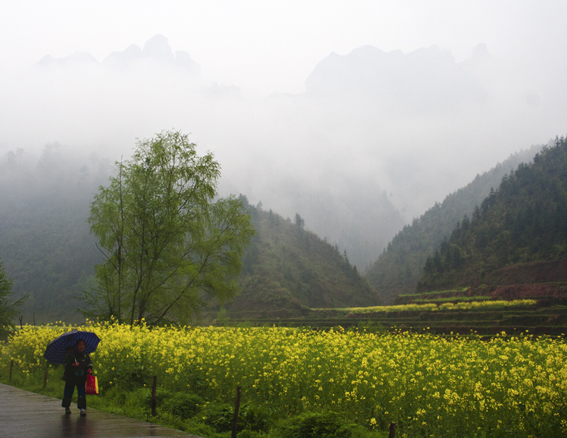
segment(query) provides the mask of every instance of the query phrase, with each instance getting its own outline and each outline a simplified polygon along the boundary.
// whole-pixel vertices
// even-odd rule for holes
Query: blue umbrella
[[[85,340],[85,353],[89,354],[95,351],[100,341],[100,340],[96,334],[92,332],[72,330],[72,331],[63,334],[49,343],[44,354],[44,358],[52,364],[64,364],[67,353],[69,347],[75,348],[76,342],[80,339]]]

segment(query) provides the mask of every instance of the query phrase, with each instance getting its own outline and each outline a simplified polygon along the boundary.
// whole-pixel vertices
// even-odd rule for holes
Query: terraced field
[[[473,332],[483,335],[491,335],[503,332],[510,334],[529,331],[530,334],[559,336],[567,334],[567,296],[564,283],[523,285],[514,289],[498,287],[464,288],[455,290],[401,295],[395,306],[360,308],[322,309],[306,309],[305,316],[293,318],[248,318],[232,319],[234,324],[245,322],[254,326],[274,325],[287,327],[308,326],[322,329],[339,326],[346,328],[353,327],[364,327],[380,330],[428,331],[440,334],[469,334]]]
[[[567,334],[567,306],[554,306],[545,308],[532,310],[518,309],[504,309],[476,311],[394,312],[375,314],[356,314],[319,318],[315,317],[282,319],[278,320],[258,318],[246,321],[253,325],[273,325],[287,327],[310,326],[314,328],[327,328],[341,326],[345,328],[366,326],[388,330],[397,329],[414,331],[426,329],[431,332],[440,334],[451,333],[468,334],[472,331],[485,335],[496,334],[504,331],[509,334],[528,330],[531,334],[542,335],[558,335]]]
[[[411,294],[402,294],[396,299],[395,304],[404,304],[430,302],[457,302],[461,301],[491,299],[493,300],[536,299],[543,305],[567,303],[567,282],[546,282],[542,283],[489,285],[482,285],[474,287],[466,287],[449,290],[439,291],[422,292]]]

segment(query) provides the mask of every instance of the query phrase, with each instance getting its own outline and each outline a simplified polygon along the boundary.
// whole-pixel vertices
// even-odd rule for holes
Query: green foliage
[[[241,407],[239,413],[239,422],[241,421],[246,429],[257,432],[266,431],[270,429],[276,416],[274,411],[267,402],[267,405],[260,406],[252,404],[246,404]]]
[[[567,140],[558,137],[553,147],[547,147],[536,155],[532,164],[520,164],[516,171],[504,177],[497,191],[492,191],[473,212],[472,219],[464,218],[453,231],[449,239],[443,241],[434,254],[428,258],[424,266],[424,275],[418,287],[422,290],[466,284],[481,284],[490,272],[508,265],[530,262],[555,260],[567,258],[567,168]]]
[[[5,336],[8,331],[13,327],[13,321],[23,304],[24,298],[13,301],[12,296],[12,290],[13,282],[5,273],[2,260],[0,258],[0,336]]]
[[[240,201],[232,197],[215,201],[217,180],[220,176],[220,166],[210,153],[199,158],[195,144],[189,142],[187,136],[174,131],[157,134],[155,138],[138,142],[132,161],[117,164],[117,176],[110,177],[110,186],[100,188],[91,206],[90,224],[92,233],[96,235],[105,254],[105,263],[96,266],[97,289],[85,293],[87,308],[84,312],[87,316],[133,323],[144,319],[151,324],[162,324],[171,320],[185,322],[204,304],[204,298],[216,299],[222,302],[232,297],[237,291],[237,276],[240,271],[243,248],[254,233],[250,220]]]
[[[169,399],[163,407],[174,415],[183,418],[190,418],[198,415],[198,419],[215,430],[220,433],[232,430],[234,418],[234,406],[229,404],[214,402],[205,402],[199,397],[178,393]],[[275,420],[271,411],[266,407],[249,404],[245,404],[240,407],[238,423],[238,431],[241,432],[245,430],[255,433],[265,433],[271,428]]]
[[[392,303],[398,295],[414,292],[419,281],[423,274],[424,265],[428,257],[432,255],[444,239],[450,235],[456,224],[462,220],[465,215],[472,216],[474,209],[490,192],[491,188],[497,187],[505,174],[516,167],[519,163],[530,160],[541,147],[536,146],[511,156],[505,161],[484,174],[478,176],[467,186],[447,196],[443,202],[432,207],[419,218],[413,220],[412,225],[406,225],[392,240],[382,254],[367,273],[367,278],[372,287],[376,289],[384,301]],[[453,263],[462,263],[463,255],[454,248]]]

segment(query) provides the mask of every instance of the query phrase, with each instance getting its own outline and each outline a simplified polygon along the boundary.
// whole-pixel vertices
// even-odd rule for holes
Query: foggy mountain
[[[103,64],[107,65],[114,68],[137,68],[144,67],[145,62],[154,62],[166,65],[174,66],[185,69],[194,76],[200,76],[200,66],[191,57],[186,51],[178,51],[174,54],[166,39],[163,35],[156,35],[145,43],[143,49],[134,44],[120,52],[113,52],[103,60]]]
[[[346,101],[354,102],[362,101],[370,105],[374,111],[411,115],[440,112],[453,110],[465,102],[483,102],[489,97],[480,83],[465,69],[456,62],[448,50],[443,50],[436,46],[421,49],[405,54],[400,50],[385,52],[373,46],[365,46],[353,50],[350,54],[343,56],[333,53],[318,64],[306,81],[306,94],[325,99],[334,98],[341,102]]]
[[[145,43],[143,49],[137,45],[133,44],[122,51],[111,52],[102,62],[103,65],[113,69],[130,69],[134,70],[147,68],[152,65],[159,66],[172,66],[185,69],[190,73],[196,76],[200,76],[200,66],[191,57],[186,51],[178,51],[174,54],[166,39],[163,35],[156,35]],[[77,52],[64,58],[57,58],[47,55],[36,64],[42,68],[48,68],[52,66],[63,67],[93,67],[100,64],[93,56],[88,53]]]
[[[444,240],[449,238],[457,223],[461,222],[465,216],[472,217],[474,211],[490,193],[498,187],[503,177],[515,171],[519,164],[531,162],[535,154],[543,148],[539,145],[516,153],[483,174],[477,175],[473,181],[446,197],[441,203],[437,203],[418,218],[413,219],[412,224],[406,225],[388,244],[384,251],[368,271],[366,277],[370,283],[384,301],[393,302],[401,294],[414,293],[417,285],[423,275],[423,269],[427,258],[431,256]]]
[[[510,138],[517,138],[520,145],[530,136],[517,136],[523,130],[516,125],[525,118],[527,126],[532,126],[535,107],[540,105],[541,97],[535,92],[516,87],[515,79],[509,78],[503,65],[491,57],[485,45],[476,46],[469,60],[457,63],[449,51],[433,46],[405,54],[400,51],[384,52],[372,46],[361,47],[346,55],[332,54],[318,64],[306,81],[306,92],[296,97],[292,111],[305,112],[300,116],[311,121],[314,132],[329,132],[326,137],[327,142],[349,145],[349,152],[357,157],[359,164],[366,167],[362,172],[374,173],[378,186],[392,194],[392,201],[408,222],[427,208],[473,178],[475,174],[506,158],[506,154],[500,155],[500,151],[516,152],[516,148],[510,144]],[[494,124],[502,117],[514,119],[514,132]],[[510,93],[519,99],[525,98],[525,102],[517,102],[515,108],[503,107],[503,101],[508,102]],[[502,84],[505,80],[509,80],[508,89]]]
[[[183,129],[203,150],[212,150],[223,167],[220,193],[246,193],[253,205],[261,201],[265,207],[290,218],[300,212],[307,228],[347,251],[350,262],[363,269],[371,264],[403,225],[511,153],[556,134],[557,111],[549,89],[535,87],[522,74],[509,75],[511,67],[491,57],[485,45],[477,47],[469,60],[457,63],[449,51],[435,46],[406,53],[400,51],[386,52],[367,45],[344,55],[332,54],[320,62],[306,80],[306,92],[297,94],[275,94],[263,99],[238,88],[238,84],[217,84],[211,81],[206,67],[193,60],[188,52],[172,49],[164,36],[156,35],[142,46],[132,45],[99,61],[87,53],[79,53],[63,58],[46,57],[15,77],[4,78],[0,88],[3,98],[0,102],[0,153],[19,148],[36,153],[47,143],[71,144],[112,160],[129,156],[136,138],[147,138],[164,129]]]

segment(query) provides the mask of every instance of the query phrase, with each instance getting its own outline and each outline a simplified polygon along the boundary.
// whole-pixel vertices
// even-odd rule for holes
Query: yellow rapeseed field
[[[400,437],[480,436],[567,436],[567,344],[562,340],[527,336],[513,337],[502,334],[489,340],[472,337],[447,338],[428,334],[395,333],[377,334],[342,330],[318,331],[289,328],[148,327],[113,324],[92,324],[78,329],[95,331],[103,341],[92,357],[102,390],[117,385],[127,389],[136,382],[150,382],[151,376],[156,375],[161,386],[172,391],[198,392],[211,401],[232,402],[236,386],[242,386],[243,401],[258,404],[269,404],[282,418],[299,412],[330,410],[347,419],[367,426],[385,429],[390,422],[397,422]],[[2,367],[13,359],[19,368],[30,373],[46,366],[42,355],[48,342],[69,327],[44,326],[37,328],[27,327],[10,338],[2,349]]]

